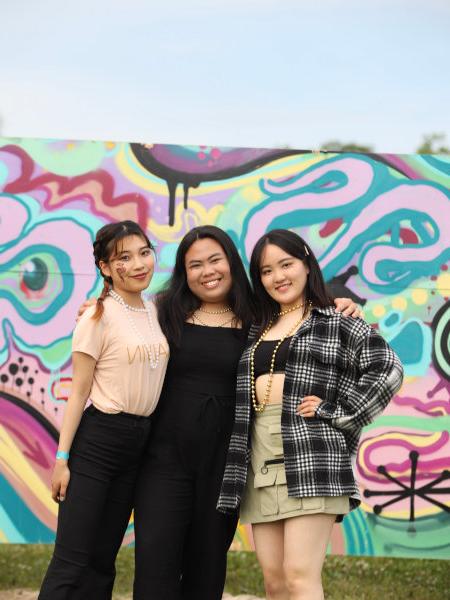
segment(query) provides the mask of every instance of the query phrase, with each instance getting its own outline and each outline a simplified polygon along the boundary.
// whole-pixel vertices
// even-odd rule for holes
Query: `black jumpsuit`
[[[247,332],[240,329],[201,326],[185,323],[180,347],[171,347],[171,354],[162,394],[154,418],[149,447],[139,478],[135,502],[136,566],[134,593],[134,600],[221,600],[226,572],[226,555],[233,538],[238,519],[238,515],[224,515],[216,510],[234,417],[236,376],[238,362],[244,347]]]

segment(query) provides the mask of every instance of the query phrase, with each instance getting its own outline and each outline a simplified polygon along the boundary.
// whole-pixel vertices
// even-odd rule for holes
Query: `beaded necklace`
[[[232,310],[231,307],[228,307],[224,309],[213,311],[208,311],[201,307],[199,307],[196,312],[202,312],[206,314],[213,315],[219,315],[227,313],[231,311]]]
[[[254,356],[256,350],[270,330],[272,326],[273,320],[271,320],[269,324],[255,344],[252,348],[250,354],[250,366],[251,388],[251,396],[252,402],[255,412],[259,413],[263,412],[269,400],[273,381],[276,353],[284,340],[292,335],[309,315],[309,309],[306,314],[301,317],[294,325],[277,343],[272,354],[268,379],[262,403],[258,403],[256,396],[256,388],[254,368]],[[282,312],[277,315],[282,317],[282,314],[287,314]],[[295,309],[291,309],[286,312],[290,312]]]
[[[153,353],[150,345],[144,337],[134,321],[130,312],[145,312],[146,314],[150,329],[150,339],[154,339],[155,335],[153,320],[151,314],[151,308],[149,303],[141,297],[142,302],[144,306],[143,308],[139,308],[128,305],[120,295],[112,289],[107,293],[124,308],[127,318],[132,329],[141,342],[146,351],[150,366],[151,369],[156,369],[159,363],[159,352],[155,352]]]
[[[278,314],[279,317],[283,316],[300,308],[302,308],[304,307],[304,303],[299,303],[292,307],[281,311]],[[309,306],[311,306],[311,302],[308,302]]]
[[[206,323],[201,319],[199,317],[197,313],[199,311],[195,311],[192,315],[192,319],[198,321],[202,326],[211,327],[223,327],[229,324],[233,321],[235,317],[233,316],[234,317],[228,319],[224,322],[217,325],[210,325]],[[214,314],[216,313],[207,313],[210,314]],[[222,313],[218,313],[216,314],[221,314]]]

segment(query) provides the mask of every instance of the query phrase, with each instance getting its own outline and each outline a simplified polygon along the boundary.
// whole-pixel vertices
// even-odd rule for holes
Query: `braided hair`
[[[95,263],[104,281],[103,289],[97,300],[95,312],[92,317],[95,320],[99,320],[103,314],[104,308],[103,303],[108,294],[113,282],[111,277],[104,275],[100,267],[100,262],[108,262],[117,252],[118,242],[128,236],[135,235],[143,239],[151,250],[155,250],[146,234],[138,224],[131,220],[119,221],[121,222],[107,224],[98,230],[96,237],[93,243],[93,251]]]

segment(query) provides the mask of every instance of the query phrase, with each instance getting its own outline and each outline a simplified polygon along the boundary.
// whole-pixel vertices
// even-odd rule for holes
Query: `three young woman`
[[[238,514],[224,515],[216,509],[235,412],[236,370],[255,311],[250,287],[237,251],[229,236],[216,227],[204,226],[190,231],[180,244],[173,274],[164,291],[157,297],[158,317],[171,347],[171,358],[159,406],[152,420],[152,434],[140,473],[135,502],[136,556],[136,576],[134,597],[159,600],[220,600],[223,590],[226,567],[226,553],[233,537]],[[121,521],[114,515],[114,545],[108,536],[109,519],[99,520],[100,527],[94,526],[95,519],[88,521],[92,526],[86,539],[84,530],[78,530],[75,541],[86,548],[84,557],[89,564],[89,573],[85,585],[74,589],[73,598],[109,598],[114,578],[114,560],[130,506],[128,497]],[[128,305],[126,316],[135,319],[142,315],[130,310],[142,301],[123,283],[132,281],[133,274],[122,272],[130,257],[117,253],[124,249],[125,239],[122,245],[96,255],[97,263],[106,277],[112,276],[112,297],[105,299],[105,309],[123,301]],[[78,503],[75,487],[70,487],[66,502],[61,505],[55,556],[60,556],[62,547],[70,547],[71,541],[65,532],[64,522],[74,525],[69,507]],[[84,421],[89,421],[89,409],[83,418],[72,449],[70,466],[73,472],[78,462],[78,438],[86,438],[86,443],[96,444],[96,430],[84,432]],[[153,378],[150,361],[142,363],[142,356],[154,357],[141,338],[139,343],[127,351],[128,365],[139,362]],[[74,345],[75,385],[77,380],[76,360],[78,351],[90,354],[88,346],[78,345],[86,325],[94,326],[89,312],[76,329]],[[140,380],[140,392],[145,398],[153,396],[153,405],[160,385]],[[144,336],[146,324],[128,320],[130,334]],[[69,450],[71,438],[64,433],[64,424],[59,449]],[[104,368],[100,357],[97,367],[100,384]],[[355,304],[343,300],[340,307],[354,310]],[[117,400],[114,409],[131,412]],[[113,320],[105,320],[105,331],[113,328]],[[143,272],[138,271],[135,280],[144,283]],[[126,365],[116,371],[117,378],[122,378]],[[69,418],[73,435],[77,420]],[[91,540],[95,529],[96,543],[85,543],[85,539]],[[101,343],[101,351],[109,352],[109,345]],[[94,405],[98,405],[93,387],[91,395]],[[56,566],[50,566],[49,573],[57,571]],[[85,402],[86,394],[84,390],[80,403]],[[108,453],[102,453],[102,460],[108,457]],[[125,415],[115,415],[120,419],[126,419]],[[135,471],[131,477],[134,485]]]
[[[114,562],[130,518],[138,468],[149,438],[151,417],[159,398],[168,360],[169,348],[159,325],[154,304],[142,301],[141,292],[149,286],[154,267],[153,248],[145,233],[133,221],[123,222],[104,226],[97,234],[94,244],[95,262],[104,279],[104,288],[96,306],[85,311],[74,332],[72,349],[73,371],[72,390],[65,411],[52,480],[52,496],[59,504],[58,524],[54,554],[41,587],[39,600],[102,600],[110,599],[115,575]],[[93,403],[84,411],[88,397]]]
[[[345,319],[333,309],[318,263],[310,247],[295,233],[285,230],[274,230],[261,237],[252,253],[250,271],[257,309],[256,324],[250,329],[249,342],[239,362],[235,421],[218,508],[232,515],[241,505],[241,522],[252,523],[257,556],[263,570],[267,600],[323,600],[321,571],[333,523],[360,503],[358,488],[353,473],[351,456],[355,456],[362,427],[371,422],[383,409],[401,385],[403,371],[399,360],[383,338],[362,320]]]

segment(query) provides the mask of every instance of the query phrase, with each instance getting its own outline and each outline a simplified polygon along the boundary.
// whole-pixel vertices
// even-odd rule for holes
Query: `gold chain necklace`
[[[195,311],[192,315],[192,319],[197,321],[202,325],[206,327],[224,327],[224,326],[229,324],[233,321],[235,317],[234,316],[230,319],[228,319],[224,322],[220,324],[216,325],[213,325],[206,323],[200,319],[197,313],[197,311]]]
[[[281,311],[278,313],[278,317],[281,317],[300,308],[303,308],[305,305],[305,303],[300,303],[290,308],[283,311]],[[310,310],[312,306],[312,302],[310,301],[307,302],[308,308],[308,310]]]
[[[232,310],[231,307],[226,308],[221,310],[213,311],[208,311],[200,307],[197,310],[197,312],[202,312],[206,314],[213,315],[219,315],[227,313],[231,311]]]
[[[272,320],[269,324],[253,347],[250,353],[250,365],[251,387],[251,396],[252,402],[255,412],[263,412],[269,400],[274,374],[274,370],[276,354],[279,348],[285,339],[293,334],[309,314],[307,313],[306,315],[302,316],[300,320],[296,322],[292,328],[278,341],[273,351],[270,366],[269,375],[262,403],[258,403],[256,396],[256,389],[254,369],[254,355],[256,350],[270,330],[272,326]]]

